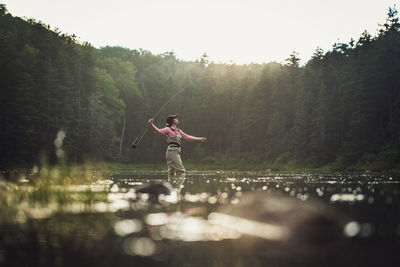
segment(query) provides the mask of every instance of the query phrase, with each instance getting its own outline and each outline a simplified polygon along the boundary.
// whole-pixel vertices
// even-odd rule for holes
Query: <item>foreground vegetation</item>
[[[9,14],[4,5],[0,5],[0,122],[4,127],[0,134],[0,168],[37,164],[45,158],[51,163],[60,158],[54,146],[54,140],[61,129],[66,133],[64,142],[65,162],[83,162],[88,159],[130,163],[164,163],[165,139],[148,132],[134,152],[129,145],[146,128],[146,121],[175,93],[185,86],[190,85],[171,102],[155,120],[161,127],[167,114],[178,113],[181,119],[181,129],[190,134],[208,137],[208,141],[202,144],[186,143],[183,157],[199,166],[210,168],[275,168],[280,169],[313,168],[326,168],[331,170],[360,169],[382,170],[399,168],[400,145],[400,26],[397,11],[389,8],[388,18],[375,35],[364,32],[359,38],[348,43],[336,43],[327,53],[318,48],[312,58],[303,66],[299,66],[298,54],[293,52],[284,64],[278,63],[239,65],[213,63],[204,55],[194,62],[180,61],[172,52],[156,55],[144,50],[134,50],[118,47],[95,48],[88,43],[79,43],[74,35],[67,35],[32,19],[22,19]]]

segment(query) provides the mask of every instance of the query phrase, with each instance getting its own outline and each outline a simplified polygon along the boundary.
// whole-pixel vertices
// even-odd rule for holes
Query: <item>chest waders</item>
[[[168,145],[166,153],[166,157],[168,170],[168,182],[172,183],[172,185],[180,190],[181,186],[184,182],[185,178],[185,169],[182,162],[180,155],[181,149],[181,141],[182,137],[178,129],[178,131],[175,136],[171,138],[169,136],[167,139]]]

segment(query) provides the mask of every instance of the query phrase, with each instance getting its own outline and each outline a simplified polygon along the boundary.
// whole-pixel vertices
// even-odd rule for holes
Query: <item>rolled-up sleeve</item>
[[[159,134],[166,135],[168,135],[168,134],[170,130],[168,127],[164,127],[166,128],[158,129],[158,131],[155,131]]]
[[[184,140],[193,140],[194,138],[194,137],[184,133],[182,130],[179,130],[181,135]]]

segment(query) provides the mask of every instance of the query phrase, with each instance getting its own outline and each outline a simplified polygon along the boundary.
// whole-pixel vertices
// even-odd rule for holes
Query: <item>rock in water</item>
[[[171,195],[172,192],[174,192],[174,189],[170,183],[166,182],[163,182],[159,183],[151,183],[140,186],[136,189],[136,192],[139,193],[144,194],[144,193],[149,195],[149,200],[152,202],[158,202],[159,196],[162,195]]]

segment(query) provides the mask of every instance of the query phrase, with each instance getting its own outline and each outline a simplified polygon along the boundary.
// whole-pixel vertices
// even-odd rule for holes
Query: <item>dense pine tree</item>
[[[397,10],[390,7],[386,22],[382,24],[376,36],[364,31],[357,41],[352,39],[349,43],[336,43],[327,53],[318,48],[305,66],[300,66],[298,54],[293,51],[283,65],[278,63],[239,65],[210,63],[205,53],[193,62],[180,61],[171,51],[157,56],[146,50],[132,50],[121,47],[104,47],[98,50],[87,43],[79,43],[74,35],[70,36],[32,19],[24,20],[9,14],[4,5],[0,5],[0,122],[3,127],[0,133],[0,163],[2,168],[23,164],[30,165],[40,160],[42,154],[55,162],[54,139],[59,130],[67,132],[63,148],[69,161],[82,161],[88,158],[108,161],[115,160],[127,162],[162,162],[165,145],[164,138],[157,137],[149,130],[134,153],[129,145],[147,126],[146,121],[160,109],[173,94],[185,87],[157,116],[156,124],[162,127],[167,114],[178,113],[181,119],[180,127],[189,134],[209,137],[208,141],[202,144],[186,142],[184,150],[185,158],[204,163],[261,164],[268,166],[275,164],[289,164],[293,166],[321,166],[329,164],[342,168],[356,164],[377,163],[383,168],[395,167],[400,157],[400,26]]]

